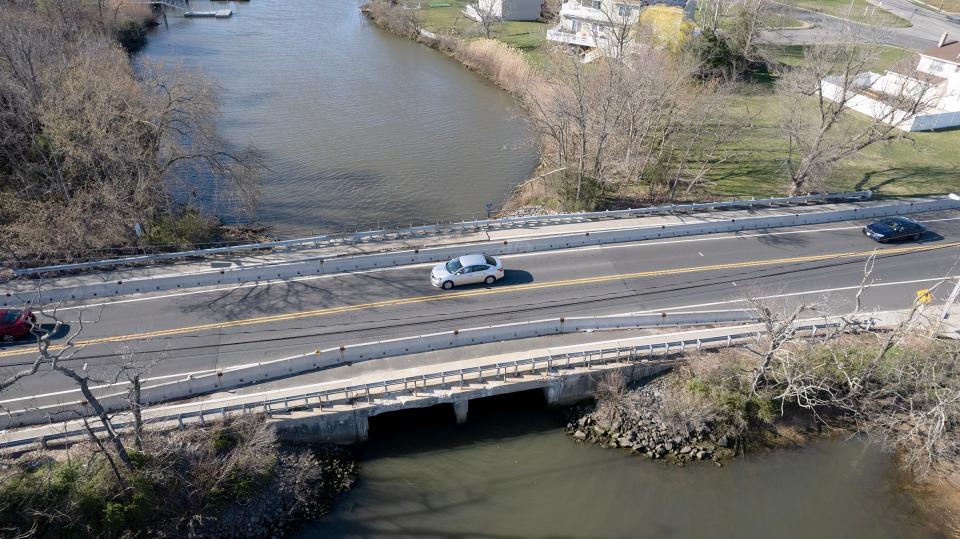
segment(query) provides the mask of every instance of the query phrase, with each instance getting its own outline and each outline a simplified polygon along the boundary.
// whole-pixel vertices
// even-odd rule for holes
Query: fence
[[[350,345],[344,345],[269,361],[223,369],[209,374],[177,377],[164,376],[165,382],[152,384],[146,379],[140,395],[144,404],[154,404],[268,381],[345,364],[480,344],[594,330],[630,329],[687,325],[717,324],[756,321],[756,316],[751,310],[726,311],[564,318],[488,326]],[[79,401],[32,407],[33,397],[8,400],[5,404],[8,412],[0,418],[0,429],[43,423],[68,417],[75,417],[86,409]],[[128,408],[127,390],[109,393],[127,385],[123,383],[109,386],[98,399],[108,412]],[[64,399],[72,398],[66,393],[61,393]]]
[[[440,370],[431,373],[290,395],[252,400],[246,395],[217,400],[218,405],[205,410],[204,403],[191,403],[167,407],[156,410],[148,410],[144,419],[145,424],[176,424],[181,427],[188,423],[197,423],[224,418],[231,414],[265,413],[270,414],[288,413],[293,411],[314,410],[319,413],[338,404],[352,405],[360,399],[372,403],[375,398],[385,399],[431,387],[456,386],[461,388],[474,383],[482,384],[492,380],[508,383],[510,378],[539,374],[546,376],[564,376],[564,370],[600,367],[609,364],[664,359],[689,351],[732,346],[758,339],[763,334],[759,330],[732,333],[720,336],[660,341],[640,346],[610,348],[581,351],[565,354],[539,356],[460,369]],[[0,444],[4,448],[18,448],[38,442],[45,443],[56,440],[68,440],[86,435],[86,429],[73,420],[54,433],[37,434],[11,432]],[[824,322],[800,325],[794,329],[798,332],[808,332],[814,337],[820,329],[837,328],[838,322]],[[114,416],[113,426],[118,429],[132,427],[132,419],[128,411],[119,416]],[[102,426],[94,430],[102,431]]]
[[[199,250],[154,254],[105,260],[14,270],[14,276],[37,275],[56,272],[139,264],[169,260],[267,249],[315,247],[409,238],[441,234],[464,233],[490,229],[499,229],[531,225],[544,225],[605,219],[618,219],[652,215],[683,213],[742,208],[764,208],[802,204],[865,200],[871,198],[872,194],[869,190],[845,193],[831,193],[789,197],[686,204],[612,211],[531,216],[497,219],[471,220],[454,223],[391,229],[383,229],[338,235],[318,235],[294,239],[251,244],[227,246]]]
[[[922,199],[892,204],[822,212],[798,213],[768,217],[747,217],[689,224],[576,233],[509,241],[491,241],[472,244],[468,247],[461,245],[322,259],[311,259],[294,262],[196,273],[167,275],[113,282],[81,285],[48,290],[7,292],[0,297],[0,306],[7,306],[120,296],[130,294],[292,278],[311,275],[329,274],[423,263],[436,263],[462,255],[468,250],[493,255],[508,255],[596,245],[687,236],[818,224],[960,208],[960,199],[946,198]]]

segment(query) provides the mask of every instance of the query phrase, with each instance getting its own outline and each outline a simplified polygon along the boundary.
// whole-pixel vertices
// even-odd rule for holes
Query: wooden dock
[[[233,13],[231,9],[219,9],[221,10],[209,11],[188,11],[184,12],[184,17],[196,18],[203,17],[226,18],[231,17]]]

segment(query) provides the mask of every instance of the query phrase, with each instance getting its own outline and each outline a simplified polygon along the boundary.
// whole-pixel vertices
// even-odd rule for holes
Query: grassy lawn
[[[934,10],[938,9],[952,13],[960,13],[960,0],[924,0],[925,6],[915,0],[910,0],[922,7],[932,6]]]
[[[890,12],[877,7],[864,0],[784,0],[784,2],[795,6],[820,12],[839,17],[849,19],[867,24],[900,27],[908,27],[912,24],[905,19],[899,17]]]
[[[462,12],[463,8],[471,2],[464,0],[448,0],[450,7],[437,7],[431,8],[427,2],[422,3],[423,7],[420,11],[424,28],[434,32],[449,32],[468,37],[482,37],[484,33],[481,25],[465,17]],[[505,21],[494,26],[491,37],[498,39],[527,52],[536,51],[545,41],[546,25],[539,22]]]
[[[898,62],[912,56],[913,52],[909,50],[894,46],[882,45],[874,45],[872,46],[877,52],[876,56],[871,63],[867,64],[866,69],[877,72],[882,72],[896,64]],[[797,66],[802,64],[804,60],[805,45],[784,45],[782,46],[772,46],[768,48],[772,53],[773,59],[783,64],[790,66]]]
[[[960,191],[960,129],[940,132],[904,134],[904,138],[869,147],[859,155],[845,161],[820,188],[831,191],[871,189],[880,196],[941,194]],[[712,195],[721,197],[740,196],[762,196],[786,192],[788,186],[783,165],[787,152],[787,143],[777,128],[779,101],[771,89],[753,85],[751,91],[738,96],[732,109],[753,119],[751,127],[740,137],[734,158],[716,167],[712,172],[707,190]]]

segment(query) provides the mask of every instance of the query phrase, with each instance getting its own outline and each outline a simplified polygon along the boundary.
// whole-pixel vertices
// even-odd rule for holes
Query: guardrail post
[[[700,338],[699,338],[696,340],[697,344],[697,351],[698,353],[701,352],[702,344],[702,342]]]
[[[370,391],[369,387],[365,387],[366,398],[368,403],[370,403],[372,402],[371,398]]]
[[[177,415],[178,426],[179,428],[183,428],[184,426],[181,413]]]
[[[728,348],[732,346],[732,337],[729,335],[727,335],[726,339]]]
[[[463,370],[461,369],[459,370],[460,380],[460,388],[462,389],[464,386],[464,377]]]

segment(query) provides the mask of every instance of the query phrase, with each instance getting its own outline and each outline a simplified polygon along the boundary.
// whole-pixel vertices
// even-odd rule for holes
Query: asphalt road
[[[786,18],[797,19],[813,26],[806,29],[789,29],[764,32],[763,39],[767,43],[786,44],[799,44],[826,43],[849,40],[855,36],[861,41],[894,45],[915,50],[922,50],[933,47],[944,31],[955,36],[960,33],[960,20],[916,5],[907,0],[870,0],[870,3],[887,10],[909,21],[912,26],[904,28],[867,25],[809,10],[799,9],[789,5],[776,3],[771,8]]]
[[[878,256],[862,303],[865,309],[896,309],[909,307],[918,289],[929,287],[945,275],[960,275],[960,219],[955,212],[922,215],[933,231],[918,242],[879,246],[863,236],[854,221],[819,227],[717,235],[536,253],[504,257],[507,277],[493,286],[476,285],[445,291],[430,286],[428,266],[406,267],[271,283],[133,297],[103,305],[69,306],[60,310],[62,318],[75,321],[82,311],[86,320],[100,317],[96,323],[87,323],[77,341],[85,346],[69,360],[104,380],[117,377],[118,366],[129,361],[149,366],[149,376],[210,370],[346,344],[512,321],[658,310],[708,310],[744,307],[746,296],[772,296],[775,303],[815,302],[825,313],[847,313],[863,276],[864,262],[875,248]],[[74,384],[57,373],[33,375],[0,395],[0,400],[73,388]],[[32,361],[35,346],[21,343],[0,348],[0,375]]]

